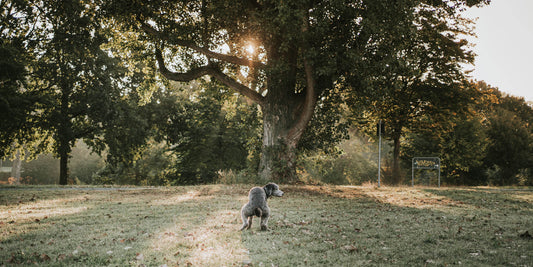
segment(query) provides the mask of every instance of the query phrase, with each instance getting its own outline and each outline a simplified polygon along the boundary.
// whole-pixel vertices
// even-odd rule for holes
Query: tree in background
[[[488,119],[488,125],[487,134],[490,139],[485,160],[485,167],[490,170],[488,179],[491,184],[500,185],[518,184],[518,175],[522,172],[529,173],[529,178],[520,183],[532,184],[531,170],[533,167],[533,108],[527,105],[522,97],[505,96],[496,91],[499,96],[499,103],[495,105]]]
[[[167,113],[168,119],[164,132],[176,161],[173,166],[173,184],[185,184],[213,182],[219,170],[232,170],[237,172],[247,168],[256,169],[258,164],[257,147],[260,143],[258,129],[260,129],[260,122],[257,109],[247,104],[241,96],[226,93],[227,88],[216,83],[199,84],[196,91],[191,90],[183,91],[175,103],[173,108],[169,106],[173,112]]]
[[[2,51],[6,52],[6,81],[1,90],[7,93],[2,95],[2,107],[11,118],[2,123],[2,136],[7,135],[1,142],[3,148],[10,146],[17,149],[24,145],[23,151],[30,155],[51,151],[60,159],[60,171],[59,184],[66,184],[68,179],[68,160],[74,143],[81,138],[92,139],[99,135],[102,128],[102,121],[109,119],[113,105],[120,97],[119,84],[123,89],[128,81],[116,66],[117,62],[100,48],[107,41],[102,32],[100,12],[96,2],[43,0],[45,1],[2,1],[2,33],[8,37],[2,40]]]
[[[471,21],[461,17],[460,10],[446,5],[419,3],[411,6],[405,5],[403,11],[408,18],[399,20],[392,16],[380,31],[376,42],[383,42],[383,44],[368,52],[367,67],[375,74],[364,77],[354,77],[364,89],[361,93],[353,95],[352,106],[358,121],[369,121],[373,126],[380,120],[386,124],[386,135],[393,143],[392,170],[386,180],[393,185],[402,182],[400,162],[402,140],[408,132],[416,131],[430,126],[420,122],[422,117],[431,121],[446,120],[446,117],[454,113],[465,112],[464,108],[473,97],[473,93],[469,91],[464,74],[463,65],[473,62],[474,56],[464,36],[472,35],[470,28]]]
[[[34,127],[42,134],[41,145],[49,144],[56,156],[60,158],[60,171],[59,184],[67,184],[68,176],[68,162],[74,143],[81,138],[93,139],[99,133],[101,122],[108,114],[110,107],[119,96],[117,88],[118,79],[114,60],[104,51],[100,47],[106,40],[101,31],[98,10],[94,8],[93,3],[85,3],[81,1],[40,1],[34,3],[34,8],[38,11],[40,19],[39,24],[40,36],[36,49],[39,56],[33,70],[35,90],[40,90],[46,99],[39,108],[40,114],[33,119]]]
[[[35,109],[34,104],[39,97],[33,92],[28,91],[27,84],[28,66],[33,59],[32,53],[28,50],[27,46],[32,32],[32,27],[35,23],[35,19],[28,4],[23,1],[2,1],[0,4],[0,115],[0,158],[4,158],[15,154],[17,149],[27,140],[28,132],[28,128],[26,122],[31,111]]]
[[[475,100],[468,106],[469,112],[461,114],[456,114],[447,118],[436,121],[427,127],[409,135],[404,159],[406,163],[410,163],[413,156],[441,156],[443,172],[443,181],[448,184],[461,185],[489,185],[532,184],[531,170],[532,166],[532,149],[533,145],[531,123],[533,119],[533,109],[525,103],[524,99],[510,96],[503,95],[498,89],[490,86],[483,82],[477,82],[470,85],[477,93]]]

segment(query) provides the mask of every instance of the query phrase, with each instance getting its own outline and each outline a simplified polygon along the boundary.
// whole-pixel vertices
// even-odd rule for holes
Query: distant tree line
[[[385,137],[391,144],[390,163],[383,165],[386,183],[398,184],[405,181],[411,157],[420,156],[441,156],[446,184],[532,184],[532,109],[523,99],[505,95],[482,82],[469,82],[462,66],[473,62],[474,56],[463,36],[471,34],[471,21],[460,17],[463,9],[489,1],[443,1],[409,0],[393,3],[389,1],[332,1],[326,2],[298,1],[277,3],[249,1],[240,5],[227,6],[226,1],[178,1],[174,3],[147,1],[23,1],[1,1],[0,26],[0,91],[0,158],[9,159],[18,151],[28,160],[47,152],[59,159],[59,185],[73,181],[69,164],[76,141],[83,140],[94,153],[103,157],[106,163],[93,175],[84,175],[80,182],[90,183],[153,184],[190,184],[214,182],[228,172],[241,177],[232,180],[297,182],[305,177],[336,183],[360,183],[370,179],[372,164],[366,168],[356,161],[373,162],[368,145],[374,139],[375,123],[381,119],[386,125]],[[349,136],[360,138],[361,142],[343,143]],[[349,149],[359,152],[358,156],[346,156]]]

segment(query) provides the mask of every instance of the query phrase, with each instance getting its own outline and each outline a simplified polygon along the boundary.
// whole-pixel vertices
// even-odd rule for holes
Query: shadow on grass
[[[464,189],[444,189],[440,190],[432,189],[424,189],[425,192],[446,197],[454,200],[458,202],[466,203],[477,208],[494,209],[521,208],[519,209],[530,207],[531,209],[531,202],[526,199],[520,199],[520,196],[529,196],[533,195],[533,191],[523,190],[501,190],[477,188],[468,188]]]
[[[37,200],[0,207],[0,212],[11,214],[9,218],[0,220],[1,233],[0,250],[0,264],[30,264],[71,266],[134,265],[160,266],[188,265],[204,266],[213,265],[232,265],[235,261],[242,262],[246,254],[239,236],[234,230],[232,226],[236,221],[240,201],[235,201],[243,194],[227,194],[232,192],[231,188],[212,186],[208,187],[184,187],[154,190],[102,191],[98,192],[66,191],[58,195],[55,191],[47,195],[41,195]],[[232,259],[225,256],[231,253],[236,254]],[[70,210],[76,208],[76,212],[56,212]],[[15,192],[10,198],[18,197]],[[32,195],[31,191],[25,193]]]

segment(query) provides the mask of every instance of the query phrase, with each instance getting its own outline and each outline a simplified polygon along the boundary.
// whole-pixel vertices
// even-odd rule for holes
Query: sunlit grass
[[[74,189],[62,188],[28,188],[0,189],[0,265],[20,264],[100,266],[104,265],[133,266],[243,266],[280,266],[437,265],[505,265],[531,266],[533,246],[533,192],[526,190],[500,190],[493,188],[481,188],[377,187],[370,185],[360,187],[340,186],[282,186],[286,196],[269,200],[272,216],[269,223],[270,231],[260,231],[257,217],[251,230],[240,232],[240,208],[247,200],[248,185],[210,185],[202,186],[148,188],[108,188],[102,189],[87,187]]]

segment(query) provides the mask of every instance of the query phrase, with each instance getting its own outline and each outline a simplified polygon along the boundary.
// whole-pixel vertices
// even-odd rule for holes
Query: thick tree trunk
[[[61,105],[60,107],[59,122],[56,142],[58,142],[57,146],[58,150],[57,152],[60,158],[60,170],[59,185],[67,185],[69,172],[68,169],[68,161],[70,156],[71,150],[71,142],[74,138],[72,132],[73,131],[69,113],[69,97],[71,93],[71,89],[67,84],[63,84],[62,87]]]
[[[68,181],[68,158],[69,158],[68,154],[66,154],[62,153],[62,154],[60,157],[60,175],[59,184],[62,185],[67,185]]]
[[[273,57],[278,59],[276,66],[270,73],[267,81],[268,87],[268,93],[262,106],[263,116],[263,139],[262,152],[259,170],[259,176],[264,181],[274,181],[288,183],[292,183],[297,180],[296,173],[296,147],[314,112],[317,96],[315,88],[314,73],[312,66],[304,58],[304,63],[306,82],[306,88],[304,92],[300,93],[295,93],[296,81],[296,57],[298,48],[294,47],[292,51],[279,57],[274,51],[270,53]]]
[[[294,182],[296,179],[296,171],[295,167],[296,155],[296,148],[294,144],[294,140],[289,139],[289,131],[291,124],[291,113],[288,106],[284,105],[275,104],[268,108],[263,109],[263,139],[262,152],[259,170],[260,179],[266,182],[272,181],[277,182]]]
[[[15,158],[13,161],[12,168],[11,176],[15,179],[15,184],[20,184],[21,180],[21,163],[20,152],[21,151],[17,150]]]

